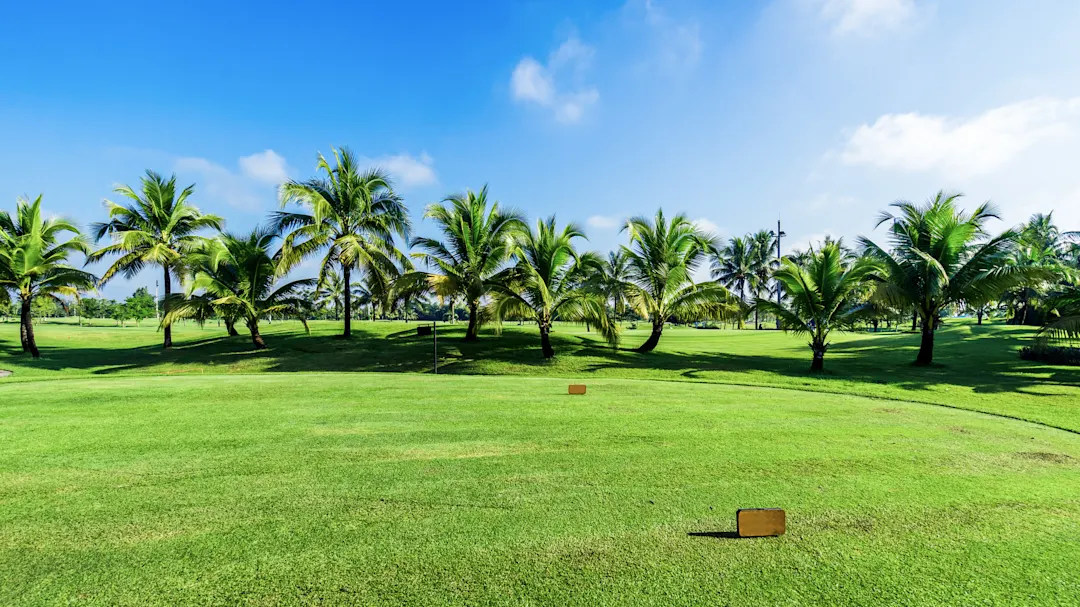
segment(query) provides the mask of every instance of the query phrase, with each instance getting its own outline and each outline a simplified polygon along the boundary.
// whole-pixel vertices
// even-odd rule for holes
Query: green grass
[[[410,374],[267,374],[225,377],[120,377],[0,385],[0,605],[168,605],[419,604],[685,605],[876,604],[903,605],[1075,604],[1080,595],[1075,563],[1080,562],[1080,437],[1060,430],[958,410],[787,390],[628,380],[592,380],[586,397],[566,397],[566,381],[540,378],[439,377]],[[777,506],[789,511],[789,534],[777,539],[730,540],[736,507]]]
[[[364,323],[353,340],[336,339],[337,323],[317,323],[308,337],[292,322],[265,326],[270,351],[252,352],[247,338],[224,338],[218,327],[179,327],[176,350],[162,353],[154,328],[77,327],[43,322],[36,330],[45,358],[35,362],[18,352],[17,324],[0,323],[0,368],[15,372],[0,382],[0,605],[368,605],[372,604],[735,605],[1071,605],[1080,603],[1080,369],[1022,361],[1015,351],[1031,337],[1028,329],[956,323],[939,334],[936,367],[911,367],[918,337],[905,334],[838,334],[822,377],[808,376],[809,352],[802,340],[773,331],[667,329],[658,351],[648,355],[606,348],[580,326],[559,326],[555,361],[543,361],[534,329],[512,326],[475,344],[461,341],[462,326],[440,328],[440,376],[430,375],[431,342],[415,336],[415,323]],[[731,539],[737,507],[785,507],[790,531],[780,539]],[[588,381],[588,396],[566,397],[567,379]],[[644,331],[629,331],[624,346],[644,341]]]
[[[1080,369],[1021,360],[1016,351],[1031,338],[1031,329],[957,322],[938,334],[935,367],[913,368],[919,335],[900,333],[838,333],[826,357],[826,374],[818,378],[807,373],[811,356],[805,340],[776,331],[702,330],[678,327],[666,329],[658,350],[645,356],[628,350],[647,339],[647,329],[624,332],[623,350],[613,351],[578,324],[559,327],[553,339],[559,355],[552,362],[542,359],[535,327],[507,325],[500,337],[487,332],[478,343],[463,342],[463,325],[440,327],[440,373],[585,378],[625,378],[690,381],[783,387],[930,403],[1016,417],[1080,432]],[[341,323],[313,323],[313,335],[305,335],[298,322],[278,322],[263,327],[270,350],[254,353],[246,336],[226,338],[222,329],[212,325],[177,327],[177,349],[163,353],[159,334],[148,321],[142,328],[88,327],[43,323],[36,330],[45,358],[34,363],[18,351],[17,324],[0,323],[0,368],[16,372],[4,381],[24,381],[85,375],[104,376],[140,374],[169,375],[326,371],[431,372],[431,340],[415,336],[416,323],[362,322],[354,325],[355,338],[347,341],[335,338]]]

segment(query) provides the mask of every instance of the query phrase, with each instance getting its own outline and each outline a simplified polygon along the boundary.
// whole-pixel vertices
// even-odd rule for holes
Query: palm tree
[[[270,315],[291,316],[306,319],[307,306],[299,296],[301,289],[315,285],[316,279],[302,279],[280,284],[278,279],[287,268],[280,250],[274,255],[269,250],[278,236],[272,229],[259,228],[244,236],[222,234],[189,255],[191,272],[185,294],[172,297],[171,306],[161,321],[165,327],[182,318],[205,316],[208,307],[235,309],[238,317],[246,322],[255,349],[265,349],[266,345],[259,329],[259,320]]]
[[[177,192],[176,175],[171,176],[168,180],[148,169],[138,192],[125,184],[113,190],[131,201],[126,207],[106,199],[105,205],[108,210],[109,221],[92,225],[92,230],[97,241],[110,234],[114,243],[88,255],[88,262],[94,262],[111,255],[121,256],[102,274],[101,285],[120,274],[131,279],[149,264],[162,268],[165,300],[170,298],[173,272],[178,275],[183,271],[185,255],[202,244],[205,240],[195,233],[207,229],[221,230],[224,221],[216,215],[202,214],[198,208],[187,201],[194,192],[194,183]],[[171,327],[165,326],[163,348],[173,347]]]
[[[653,327],[650,336],[636,351],[645,353],[651,351],[657,346],[665,323],[672,318],[695,320],[702,319],[725,319],[741,314],[741,305],[731,293],[718,282],[694,283],[692,274],[706,258],[706,251],[715,245],[684,215],[680,214],[668,220],[661,209],[653,219],[638,217],[629,219],[624,229],[630,233],[630,247],[622,247],[629,263],[628,280],[624,285],[629,305],[642,317],[648,319]]]
[[[629,279],[629,261],[624,251],[620,249],[608,253],[607,259],[603,260],[599,273],[594,273],[593,288],[604,296],[606,301],[610,301],[613,309],[615,319],[620,319],[625,315],[627,307],[627,295],[625,285]]]
[[[779,266],[779,262],[774,255],[777,243],[775,232],[768,230],[760,230],[748,237],[751,251],[751,263],[753,279],[750,284],[755,298],[759,298],[764,294],[769,294],[769,282],[775,269]],[[755,329],[760,329],[759,312],[755,307]]]
[[[999,217],[990,203],[985,203],[969,214],[957,209],[956,202],[962,195],[940,191],[923,206],[902,200],[891,205],[899,210],[898,214],[882,212],[877,226],[890,222],[891,252],[862,236],[860,242],[867,255],[879,262],[881,270],[872,276],[878,283],[882,299],[896,306],[913,306],[922,323],[922,339],[915,365],[930,365],[933,359],[934,333],[942,310],[953,304],[977,305],[994,299],[1009,289],[1046,275],[1042,269],[1010,264],[1008,258],[1015,248],[1018,234],[1010,229],[995,237],[988,237],[985,227],[987,220]]]
[[[407,209],[401,197],[394,193],[389,176],[380,169],[361,170],[356,158],[347,148],[333,149],[334,160],[333,164],[320,153],[317,166],[325,175],[302,182],[288,181],[280,187],[281,208],[292,202],[304,208],[306,212],[278,212],[273,216],[276,229],[290,232],[286,237],[282,251],[284,262],[288,268],[303,259],[324,251],[319,278],[320,285],[326,281],[329,273],[339,267],[345,284],[352,284],[352,270],[366,271],[392,268],[399,264],[408,264],[408,260],[395,246],[394,236],[408,239],[412,227]],[[344,327],[343,337],[351,337],[352,295],[346,289],[343,304]]]
[[[325,273],[325,280],[316,290],[314,294],[315,298],[320,301],[321,305],[326,305],[334,310],[335,317],[342,317],[345,306],[346,289],[349,297],[356,301],[365,297],[366,293],[360,283],[354,282],[347,289],[341,274],[335,271]]]
[[[724,248],[711,248],[712,261],[711,277],[733,291],[737,292],[740,299],[744,306],[747,301],[746,295],[747,287],[752,288],[756,285],[755,264],[755,253],[752,241],[745,237],[732,237]],[[738,319],[738,325],[740,329],[744,328],[744,315],[740,315]]]
[[[488,189],[486,185],[478,193],[471,191],[447,197],[441,204],[430,204],[425,211],[425,218],[434,219],[443,235],[442,241],[430,238],[416,238],[412,244],[422,250],[414,256],[441,272],[427,277],[436,296],[447,298],[462,297],[469,311],[469,321],[465,339],[471,341],[477,339],[481,319],[481,301],[491,290],[496,276],[504,267],[513,249],[515,235],[526,228],[522,215],[514,209],[502,209],[498,202],[487,203]]]
[[[786,331],[799,335],[809,335],[813,356],[810,372],[822,372],[824,356],[829,345],[828,336],[832,330],[853,326],[863,308],[860,295],[871,273],[877,269],[876,262],[866,256],[849,263],[837,243],[829,243],[812,255],[804,266],[786,257],[773,277],[783,285],[787,298],[785,302],[778,303],[767,298],[757,297],[754,308],[777,315]]]
[[[574,247],[574,239],[585,237],[583,231],[575,224],[567,224],[561,231],[557,229],[554,215],[545,220],[538,220],[535,229],[520,232],[511,248],[516,264],[502,272],[494,282],[491,315],[499,322],[509,316],[532,319],[538,324],[544,358],[553,358],[555,351],[549,338],[554,320],[583,321],[590,323],[613,346],[617,344],[618,331],[608,314],[604,296],[586,288],[590,273],[599,272],[604,262],[594,254],[579,254]]]
[[[42,195],[31,201],[22,197],[18,199],[14,218],[5,211],[0,211],[0,290],[12,290],[20,301],[20,335],[23,352],[30,352],[33,358],[41,358],[36,342],[31,311],[35,297],[52,298],[66,308],[66,303],[59,296],[75,296],[81,290],[92,290],[97,283],[97,276],[67,265],[68,257],[75,252],[88,254],[91,250],[75,224],[65,219],[44,217],[41,209]],[[68,240],[61,241],[60,236],[66,232],[73,234]]]

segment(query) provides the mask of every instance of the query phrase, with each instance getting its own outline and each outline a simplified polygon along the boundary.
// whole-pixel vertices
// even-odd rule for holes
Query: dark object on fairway
[[[693,537],[705,537],[721,539],[738,539],[740,536],[735,532],[726,531],[724,532],[716,532],[691,532],[686,535]]]
[[[736,512],[738,537],[763,537],[784,535],[786,528],[786,516],[784,510],[776,508],[760,508],[756,509],[741,509]]]
[[[430,336],[432,333],[432,327],[430,326],[423,325],[417,327],[417,336]]]
[[[586,392],[586,384],[570,384],[568,393],[571,395],[584,395]]]

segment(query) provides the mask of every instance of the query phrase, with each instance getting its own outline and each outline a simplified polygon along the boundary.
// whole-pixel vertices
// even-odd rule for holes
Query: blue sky
[[[619,222],[629,215],[682,211],[724,237],[771,226],[782,216],[789,249],[831,235],[872,234],[875,214],[897,198],[922,200],[940,188],[963,190],[970,205],[992,198],[1004,209],[1003,229],[1037,211],[1053,211],[1065,227],[1080,229],[1080,3],[1069,0],[851,0],[523,2],[322,3],[317,10],[298,3],[39,3],[5,6],[0,58],[0,206],[12,208],[17,195],[44,193],[48,209],[87,224],[102,218],[101,202],[117,183],[135,183],[146,167],[196,183],[196,204],[227,217],[229,230],[246,231],[277,207],[274,186],[280,179],[312,176],[316,154],[342,144],[392,172],[422,234],[432,230],[419,219],[425,205],[455,191],[489,184],[494,197],[535,217],[551,214],[586,225],[591,247],[603,252],[620,244]],[[151,274],[107,286],[104,294],[118,298],[157,277]]]

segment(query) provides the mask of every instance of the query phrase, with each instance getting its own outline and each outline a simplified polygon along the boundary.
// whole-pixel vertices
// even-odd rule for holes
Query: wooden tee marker
[[[739,537],[766,537],[783,535],[786,530],[786,516],[784,510],[776,508],[757,508],[753,509],[739,509],[736,514],[737,520],[737,533]]]
[[[584,395],[586,392],[586,384],[570,384],[568,392],[571,395]]]

